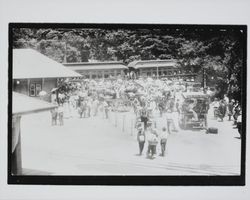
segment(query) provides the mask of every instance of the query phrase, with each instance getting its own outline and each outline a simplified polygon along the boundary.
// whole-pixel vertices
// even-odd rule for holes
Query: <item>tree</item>
[[[208,85],[217,87],[219,89],[218,96],[223,96],[223,94],[228,93],[230,97],[239,99],[241,92],[241,84],[243,57],[243,47],[244,43],[242,31],[237,29],[223,29],[225,30],[197,28],[193,29],[185,28],[179,29],[177,28],[159,29],[83,29],[79,28],[75,29],[38,29],[21,28],[13,30],[13,48],[33,48],[53,59],[59,62],[65,62],[65,56],[67,62],[86,62],[90,60],[105,61],[121,61],[127,64],[132,61],[137,60],[164,59],[175,58],[183,69],[187,71],[192,71],[196,73],[202,73],[204,68],[206,71]]]

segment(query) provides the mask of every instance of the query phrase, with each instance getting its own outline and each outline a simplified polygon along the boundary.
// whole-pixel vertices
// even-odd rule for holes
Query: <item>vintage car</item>
[[[205,94],[201,92],[187,92],[182,94],[182,100],[179,116],[179,124],[180,128],[187,129],[187,128],[196,129],[194,128],[201,129],[206,129],[207,127],[207,115],[209,107],[209,95]]]

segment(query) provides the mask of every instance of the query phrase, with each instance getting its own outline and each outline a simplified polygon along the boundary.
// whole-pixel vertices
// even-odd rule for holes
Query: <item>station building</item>
[[[63,65],[67,67],[68,69],[73,70],[83,76],[83,78],[91,79],[106,78],[115,77],[113,78],[122,77],[128,72],[128,67],[121,62],[115,61],[110,61],[108,62],[91,62],[71,63],[64,63]]]
[[[81,75],[74,71],[69,69],[61,64],[36,51],[32,49],[13,49],[13,66],[12,71],[13,69],[12,78],[12,91],[20,93],[33,97],[39,97],[39,94],[42,90],[48,94],[44,100],[50,101],[50,94],[52,89],[58,87],[58,79],[72,78],[81,77]]]

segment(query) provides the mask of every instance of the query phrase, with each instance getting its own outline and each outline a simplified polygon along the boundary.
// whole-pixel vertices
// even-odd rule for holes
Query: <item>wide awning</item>
[[[50,110],[57,107],[57,106],[51,103],[38,99],[29,97],[25,95],[19,93],[13,92],[12,95],[12,115],[22,115],[40,112]]]
[[[13,52],[13,79],[19,79],[40,78],[60,78],[75,77],[79,77],[82,76],[78,73],[74,71],[69,69],[61,64],[46,56],[40,53],[35,50],[29,49],[14,49]]]
[[[100,62],[92,63],[88,62],[78,63],[64,63],[63,65],[67,67],[72,70],[78,71],[85,70],[101,70],[118,69],[128,69],[122,62],[118,62],[114,61],[115,62]]]

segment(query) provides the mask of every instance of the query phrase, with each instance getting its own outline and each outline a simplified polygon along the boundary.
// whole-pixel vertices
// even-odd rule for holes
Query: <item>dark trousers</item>
[[[237,119],[239,115],[237,113],[233,115],[234,121],[234,125],[237,125]]]
[[[59,125],[61,125],[61,127],[64,123],[63,118],[63,113],[59,113],[58,116],[59,114]]]
[[[109,115],[108,116],[108,111],[109,111],[106,107],[104,111],[105,111],[105,118],[108,119]]]
[[[237,123],[237,128],[240,135],[241,137],[242,131],[242,123],[240,122]]]
[[[167,140],[163,140],[165,141],[161,141],[161,146],[162,156],[166,155],[165,154],[166,146]]]
[[[168,133],[172,133],[171,132],[170,128],[172,123],[173,123],[173,120],[172,119],[168,119],[167,122],[167,129]]]
[[[57,114],[54,114],[53,112],[52,117],[52,126],[57,125]]]
[[[147,128],[148,117],[147,119],[147,117],[141,116],[141,122],[145,123],[144,124],[144,130],[148,129]]]
[[[150,144],[149,143],[148,148],[147,154],[150,155],[151,153],[151,157],[152,156],[156,154],[156,145],[152,145]]]
[[[144,142],[139,142],[139,154],[141,155],[143,151],[145,142],[143,141]]]

